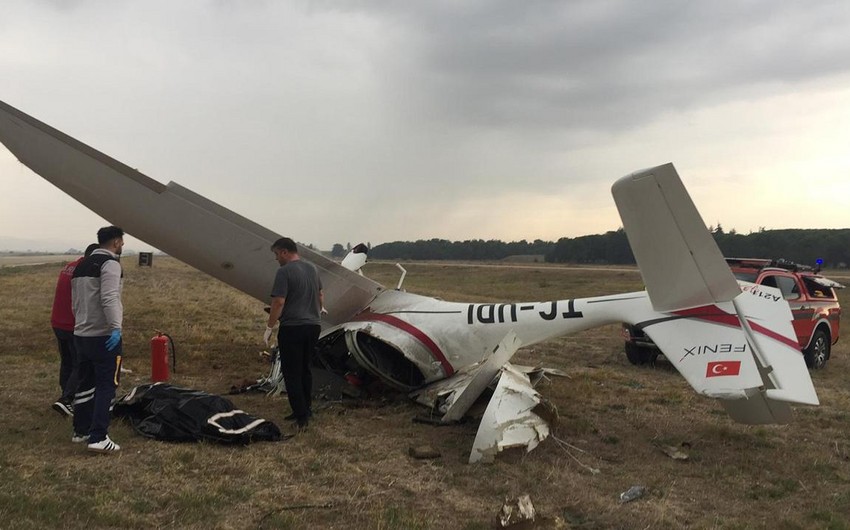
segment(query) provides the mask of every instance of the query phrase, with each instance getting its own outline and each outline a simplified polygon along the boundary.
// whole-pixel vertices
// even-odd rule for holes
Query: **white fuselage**
[[[449,302],[399,291],[385,291],[375,298],[368,308],[345,325],[346,330],[362,332],[385,342],[399,351],[421,371],[426,384],[450,376],[455,372],[483,360],[509,332],[514,331],[524,347],[566,334],[608,324],[644,320],[660,313],[654,312],[645,291],[609,296],[541,302],[505,303],[465,303]]]

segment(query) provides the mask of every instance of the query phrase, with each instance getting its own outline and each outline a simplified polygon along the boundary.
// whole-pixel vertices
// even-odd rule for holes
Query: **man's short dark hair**
[[[119,238],[123,238],[125,232],[120,228],[116,226],[108,226],[102,228],[98,230],[97,235],[98,244],[102,246],[110,242],[115,239]]]
[[[293,253],[298,253],[297,245],[293,239],[286,237],[282,237],[274,242],[271,247],[271,251],[280,250],[286,250]]]
[[[101,247],[100,246],[100,245],[96,243],[92,243],[85,249],[84,256],[87,257],[95,250]]]

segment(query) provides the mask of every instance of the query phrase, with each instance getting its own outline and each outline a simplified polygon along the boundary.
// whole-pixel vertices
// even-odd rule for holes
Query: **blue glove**
[[[109,337],[106,341],[106,349],[110,352],[114,350],[118,345],[121,341],[121,329],[114,329]]]

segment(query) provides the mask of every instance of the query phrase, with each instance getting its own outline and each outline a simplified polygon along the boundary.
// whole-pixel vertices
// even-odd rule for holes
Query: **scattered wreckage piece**
[[[645,496],[648,490],[645,486],[640,485],[636,485],[631,487],[627,490],[623,492],[619,495],[619,502],[622,504],[627,503]]]
[[[458,373],[455,377],[434,383],[410,394],[412,399],[444,414],[438,423],[449,424],[461,421],[475,402],[487,388],[495,383],[495,389],[480,424],[468,463],[492,463],[496,454],[507,448],[525,446],[529,452],[547,437],[549,431],[548,422],[532,410],[542,403],[541,395],[533,388],[546,374],[566,376],[564,372],[536,367],[514,366],[508,362],[520,347],[521,342],[514,332],[509,332],[501,342],[485,360]]]
[[[661,444],[656,444],[656,447],[662,452],[674,460],[678,460],[683,461],[689,460],[689,455],[684,451],[678,447],[669,445]]]
[[[455,376],[434,383],[410,393],[410,397],[419,403],[430,407],[434,410],[443,414],[440,422],[447,423],[459,421],[469,410],[478,398],[499,374],[502,366],[509,361],[522,344],[514,332],[509,332],[488,357],[477,363],[459,371]]]
[[[410,446],[407,453],[412,457],[416,459],[434,459],[439,458],[443,455],[439,450],[429,445]]]
[[[525,494],[512,499],[506,498],[500,510],[497,518],[498,524],[501,528],[505,528],[527,522],[533,522],[536,516],[536,512],[529,495]]]
[[[283,377],[278,347],[274,347],[270,352],[263,352],[263,356],[269,358],[270,366],[268,374],[264,377],[254,380],[245,381],[240,385],[233,385],[230,390],[230,394],[237,394],[247,392],[263,392],[270,396],[275,396],[286,394],[286,387]],[[330,401],[338,401],[345,397],[357,398],[362,397],[363,392],[344,378],[319,366],[311,366],[314,394]]]
[[[549,427],[546,421],[532,410],[542,402],[540,394],[532,388],[529,377],[512,367],[509,362],[501,368],[501,377],[482,419],[470,454],[469,463],[483,462],[487,463],[492,462],[497,454],[507,448],[525,446],[528,453],[549,435]]]
[[[551,437],[562,449],[565,453],[581,467],[589,472],[593,475],[601,474],[601,469],[593,467],[584,463],[572,453],[575,451],[586,454],[588,454],[588,452],[559,438],[553,434]]]
[[[484,360],[465,388],[454,394],[452,402],[446,402],[447,410],[442,419],[445,422],[456,421],[462,418],[487,387],[502,367],[506,365],[520,347],[521,342],[512,330],[506,336],[494,350],[492,354]]]

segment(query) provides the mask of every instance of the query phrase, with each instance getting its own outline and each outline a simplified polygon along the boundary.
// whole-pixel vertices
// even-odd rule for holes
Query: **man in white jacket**
[[[100,228],[97,234],[100,247],[85,258],[75,268],[71,282],[72,290],[72,306],[75,319],[74,342],[79,361],[79,373],[80,381],[74,401],[74,433],[71,442],[87,442],[88,450],[101,453],[112,453],[120,450],[120,446],[109,438],[110,407],[120,380],[122,346],[121,335],[123,315],[121,292],[123,274],[119,260],[123,245],[123,229],[113,226]]]

